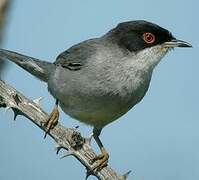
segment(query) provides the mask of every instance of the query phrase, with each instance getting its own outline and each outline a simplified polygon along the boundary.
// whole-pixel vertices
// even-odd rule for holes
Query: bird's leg
[[[45,133],[44,137],[45,139],[50,130],[54,128],[58,122],[59,116],[58,104],[58,100],[56,100],[55,105],[53,109],[48,118],[48,119],[44,124],[45,129]]]
[[[100,133],[101,133],[101,129],[94,128],[93,132],[93,136],[100,149],[101,152],[102,153],[92,159],[93,164],[95,161],[96,163],[92,169],[93,170],[97,169],[98,170],[102,169],[103,167],[107,166],[108,161],[109,157],[109,155],[103,145],[99,137]]]

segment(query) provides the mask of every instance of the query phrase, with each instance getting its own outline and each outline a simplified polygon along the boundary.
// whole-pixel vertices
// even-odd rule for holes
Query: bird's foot
[[[47,135],[51,129],[52,129],[57,125],[59,117],[59,113],[58,106],[55,106],[53,110],[50,114],[48,119],[44,124],[43,126],[45,127],[45,133],[44,137],[45,139]]]
[[[92,168],[91,170],[94,171],[92,170],[96,170],[98,171],[107,166],[109,157],[109,155],[105,149],[103,148],[101,148],[101,154],[97,156],[92,159],[92,163],[96,163],[95,164]]]

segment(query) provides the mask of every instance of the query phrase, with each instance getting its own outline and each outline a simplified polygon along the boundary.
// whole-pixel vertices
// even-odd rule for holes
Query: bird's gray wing
[[[57,57],[55,62],[54,63],[55,65],[59,65],[70,70],[80,70],[86,63],[88,58],[92,56],[95,52],[97,47],[97,39],[90,39],[92,40],[88,40],[73,46],[67,50],[63,52]]]

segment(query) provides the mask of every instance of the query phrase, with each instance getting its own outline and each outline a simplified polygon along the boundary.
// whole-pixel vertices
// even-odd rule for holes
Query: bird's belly
[[[129,107],[126,105],[117,101],[112,98],[108,101],[109,98],[106,97],[106,100],[102,100],[105,98],[101,97],[90,98],[86,97],[85,98],[81,97],[83,98],[72,98],[74,99],[69,98],[63,101],[60,101],[60,105],[65,113],[74,118],[84,123],[97,127],[103,127],[108,124],[117,119],[129,110]]]
[[[69,115],[69,116],[82,122],[96,127],[103,127],[108,124],[114,121],[120,117],[128,111],[136,104],[141,100],[145,93],[139,90],[138,94],[134,95],[130,98],[121,97],[116,94],[117,95],[99,95],[99,96],[94,93],[95,94],[83,94],[73,91],[74,92],[70,91],[69,92],[68,94],[66,90],[64,91],[57,91],[54,96],[54,97],[58,99],[61,107],[65,113]]]
[[[129,83],[135,88],[129,88],[123,87],[125,89],[119,88],[122,92],[114,90],[118,88],[117,85],[119,83],[113,84],[114,88],[109,88],[105,85],[101,86],[94,80],[82,79],[87,77],[82,75],[80,79],[78,75],[74,75],[72,79],[64,79],[70,75],[66,74],[61,76],[59,72],[58,74],[57,78],[55,73],[54,77],[48,82],[48,88],[50,92],[55,98],[59,100],[60,105],[64,112],[70,116],[84,123],[97,127],[103,127],[108,124],[117,119],[123,115],[142,99],[148,89],[149,81],[146,83],[139,83],[140,81],[135,79]]]

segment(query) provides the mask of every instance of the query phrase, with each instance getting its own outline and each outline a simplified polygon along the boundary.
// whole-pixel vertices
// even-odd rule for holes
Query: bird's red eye
[[[143,39],[147,44],[151,44],[155,42],[155,36],[151,33],[148,32],[143,34]]]

